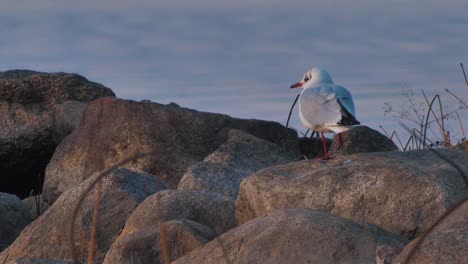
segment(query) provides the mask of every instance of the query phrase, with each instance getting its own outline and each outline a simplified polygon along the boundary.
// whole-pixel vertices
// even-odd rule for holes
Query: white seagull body
[[[346,122],[350,119],[355,119],[355,110],[351,94],[344,87],[331,84],[320,84],[316,86],[312,86],[302,91],[299,100],[299,112],[302,123],[307,127],[315,131],[322,132],[328,132],[339,133],[347,130],[351,128],[351,125],[355,125],[360,123]]]
[[[340,133],[347,130],[361,123],[355,119],[355,109],[351,93],[344,87],[334,84],[328,72],[323,69],[317,68],[313,68],[306,72],[301,81],[292,85],[291,88],[303,88],[299,100],[299,113],[301,121],[304,126],[318,132],[322,132],[322,140],[324,141],[323,133],[333,132],[334,133]],[[324,149],[326,159],[328,159],[327,151]]]

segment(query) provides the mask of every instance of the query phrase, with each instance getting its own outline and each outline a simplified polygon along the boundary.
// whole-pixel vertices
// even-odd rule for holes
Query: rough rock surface
[[[221,235],[218,240],[213,240],[201,248],[197,249],[173,262],[174,264],[197,263],[212,264],[227,263],[220,245],[222,243],[230,263],[375,263],[377,247],[385,246],[395,248],[401,248],[405,245],[406,241],[387,232],[373,228],[367,228],[345,219],[324,212],[301,208],[280,210],[263,217],[259,217]]]
[[[129,263],[135,264],[139,263],[143,264],[150,263],[164,263],[160,234],[160,229],[155,225],[146,229],[142,229],[132,233],[119,236],[107,253],[103,263],[106,264]],[[214,231],[210,228],[193,221],[184,219],[182,220],[176,220],[168,221],[163,224],[163,228],[167,245],[170,260],[172,261],[209,242],[214,236]]]
[[[82,115],[87,105],[87,104],[82,102],[76,101],[67,101],[56,105],[55,109],[53,125],[53,135],[54,141],[58,144],[68,135],[72,132],[79,123],[81,121]]]
[[[215,236],[227,231],[235,226],[235,207],[233,201],[219,194],[204,191],[182,190],[165,190],[150,196],[137,207],[128,218],[124,228],[110,249],[106,256],[104,263],[163,263],[160,241],[159,222],[165,222],[164,227],[167,238],[171,260],[175,259],[206,243]]]
[[[8,71],[0,73],[0,94],[2,101],[19,104],[25,106],[38,105],[43,108],[50,109],[56,105],[68,101],[73,100],[85,102],[90,102],[100,97],[107,96],[115,97],[115,95],[110,89],[98,83],[88,81],[86,78],[77,74],[63,73],[48,73],[28,71],[23,71]]]
[[[64,193],[52,206],[30,225],[24,229],[14,243],[0,254],[0,264],[7,258],[13,260],[25,257],[50,258],[66,260],[71,259],[68,242],[68,230],[72,214],[80,196],[98,174],[95,175],[74,188]],[[163,188],[164,184],[155,176],[143,173],[139,173],[119,168],[103,179],[102,184],[100,215],[97,236],[96,263],[102,262],[105,253],[109,248],[123,226],[127,218],[136,206],[148,196]],[[87,195],[79,212],[75,224],[75,249],[80,259],[86,259],[96,192],[94,190]]]
[[[137,207],[129,217],[121,234],[125,235],[132,232],[156,226],[160,220],[165,221],[184,219],[191,220],[200,223],[209,227],[218,235],[232,228],[236,225],[235,218],[235,206],[233,201],[219,194],[204,191],[188,190],[164,190],[150,196]]]
[[[428,264],[451,263],[468,263],[468,202],[466,202],[439,224],[424,240],[415,252],[409,263],[423,263]],[[408,245],[398,257],[396,263],[400,263],[409,253],[410,249],[414,246],[415,242],[414,241]]]
[[[238,195],[241,181],[246,177],[261,169],[275,165],[283,164],[297,160],[297,156],[293,156],[290,152],[285,152],[281,147],[273,143],[257,138],[239,130],[233,129],[229,131],[227,141],[216,150],[210,154],[201,162],[189,168],[180,181],[178,188],[180,190],[204,190],[219,193],[235,200]]]
[[[9,71],[0,73],[0,172],[0,192],[14,193],[23,198],[29,196],[33,188],[37,194],[42,186],[45,168],[57,145],[70,130],[54,130],[65,122],[75,122],[71,120],[66,120],[70,115],[62,115],[71,111],[65,106],[58,106],[70,100],[79,101],[85,103],[106,96],[114,96],[113,92],[108,88],[94,82],[90,82],[83,77],[75,74],[59,73],[52,74],[29,71]]]
[[[324,210],[361,223],[365,222],[375,224],[392,232],[412,238],[431,223],[442,213],[446,211],[456,202],[468,194],[462,179],[455,168],[439,158],[431,152],[427,151],[362,153],[338,157],[328,161],[309,160],[282,165],[265,169],[243,180],[236,206],[236,216],[239,223],[243,223],[251,219],[282,208],[308,208]],[[464,171],[468,173],[468,152],[455,150],[440,150],[441,153],[460,166]]]
[[[32,217],[27,207],[21,202],[17,196],[10,194],[4,193],[0,193],[0,252],[9,246],[13,242],[23,229],[32,221]]]
[[[347,155],[355,153],[372,152],[397,151],[398,147],[388,138],[377,131],[370,128],[366,126],[357,126],[349,130],[341,133],[342,141],[340,144],[339,135],[334,136],[332,144],[330,148],[330,156]]]
[[[287,129],[278,123],[256,120],[242,120],[219,114],[208,113],[172,106],[153,103],[145,103],[109,98],[101,98],[90,104],[83,115],[82,123],[59,145],[47,167],[44,187],[43,191],[48,201],[53,201],[60,193],[83,180],[93,173],[138,153],[145,153],[152,152],[153,154],[129,163],[125,167],[161,176],[172,188],[176,188],[181,178],[189,166],[193,165],[201,161],[223,143],[227,137],[228,128],[236,128],[251,134],[257,137],[277,144],[294,154],[298,154],[298,144],[297,135],[293,130]]]
[[[16,264],[72,264],[72,262],[70,261],[61,260],[51,259],[30,258],[29,258],[21,258],[11,263]]]

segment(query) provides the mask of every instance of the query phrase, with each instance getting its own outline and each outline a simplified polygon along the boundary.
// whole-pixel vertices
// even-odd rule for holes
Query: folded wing
[[[308,127],[312,128],[316,126],[348,126],[361,124],[356,119],[354,105],[351,94],[343,87],[332,84],[324,84],[313,88],[306,89],[302,92],[300,100],[300,107],[301,119],[311,125]]]

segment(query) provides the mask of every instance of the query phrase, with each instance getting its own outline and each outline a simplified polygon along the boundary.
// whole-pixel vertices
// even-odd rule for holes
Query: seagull
[[[302,90],[299,99],[299,114],[302,124],[306,127],[314,131],[320,132],[325,155],[321,159],[326,160],[330,159],[327,149],[324,133],[334,133],[338,134],[351,129],[353,126],[361,124],[355,117],[355,109],[351,93],[345,88],[334,83],[330,75],[326,70],[315,67],[305,73],[300,82],[294,84],[289,88],[301,88]]]

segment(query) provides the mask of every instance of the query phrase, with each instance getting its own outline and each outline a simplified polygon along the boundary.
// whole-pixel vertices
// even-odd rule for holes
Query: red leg
[[[342,147],[343,145],[342,134],[340,133],[338,134],[339,140],[339,146]]]
[[[323,144],[324,155],[323,159],[326,160],[330,159],[329,158],[327,147],[326,141],[324,136],[323,132],[319,132],[321,133],[322,144]]]

